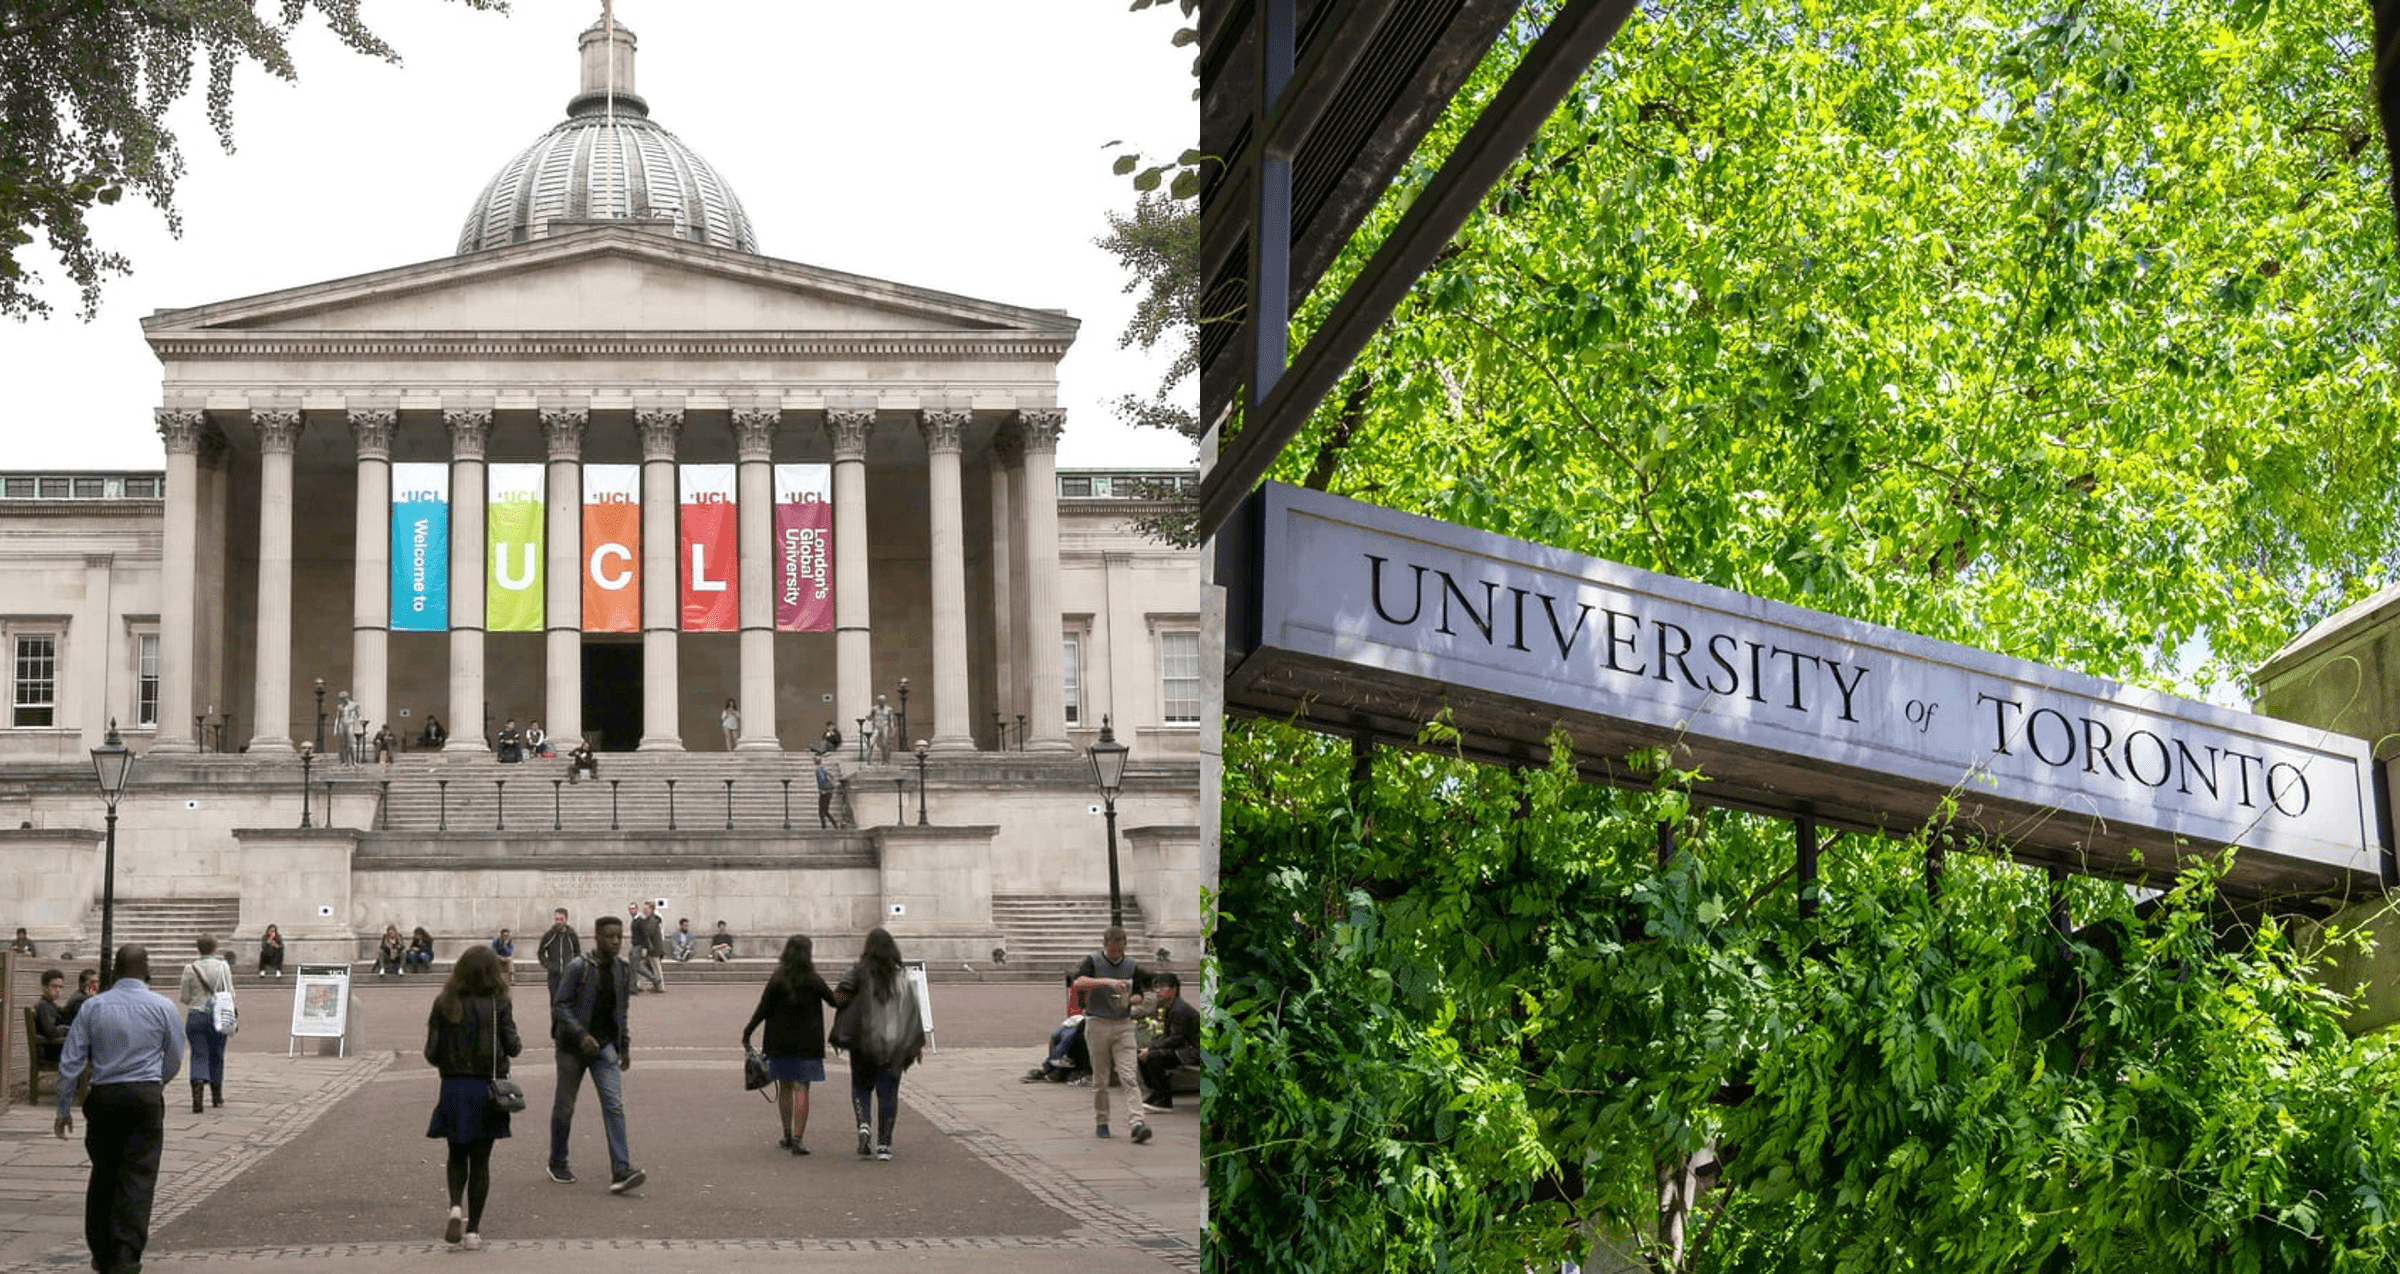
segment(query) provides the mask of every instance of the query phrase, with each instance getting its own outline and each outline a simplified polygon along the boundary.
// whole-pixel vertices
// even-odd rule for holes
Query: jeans
[[[892,1143],[897,1104],[897,1091],[901,1075],[899,1067],[888,1067],[873,1071],[867,1070],[854,1050],[852,1054],[852,1083],[853,1111],[857,1125],[875,1128],[875,1144],[888,1148]]]
[[[562,1164],[568,1161],[568,1143],[576,1101],[586,1072],[590,1073],[599,1098],[613,1174],[621,1174],[631,1169],[622,1096],[621,1070],[615,1046],[611,1043],[587,1061],[578,1049],[561,1048],[556,1051],[556,1090],[551,1120],[551,1160]]]
[[[186,1030],[189,1052],[188,1076],[194,1082],[207,1082],[221,1088],[224,1077],[223,1064],[226,1037],[214,1027],[213,1009],[187,1009]]]

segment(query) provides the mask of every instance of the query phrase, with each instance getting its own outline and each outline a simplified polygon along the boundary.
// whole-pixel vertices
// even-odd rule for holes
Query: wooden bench
[[[56,1074],[57,1066],[55,1059],[45,1059],[41,1041],[38,1036],[36,1010],[32,1005],[22,1008],[23,1022],[23,1034],[28,1052],[27,1099],[30,1104],[41,1101],[40,1076],[46,1070]]]

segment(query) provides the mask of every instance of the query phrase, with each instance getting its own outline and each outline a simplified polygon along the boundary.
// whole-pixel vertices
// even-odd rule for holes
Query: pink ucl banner
[[[776,629],[785,632],[831,632],[834,628],[833,582],[830,558],[832,530],[830,466],[817,464],[779,464],[773,469],[776,492],[774,522]]]

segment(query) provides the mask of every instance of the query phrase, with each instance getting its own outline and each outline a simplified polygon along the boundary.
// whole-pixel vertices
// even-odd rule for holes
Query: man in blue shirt
[[[72,1102],[79,1076],[89,1071],[90,1088],[84,1104],[87,1152],[92,1166],[85,1207],[85,1231],[93,1268],[103,1274],[139,1269],[147,1238],[163,1145],[164,1085],[181,1070],[184,1027],[181,1007],[149,988],[150,964],[145,947],[130,944],[118,950],[111,987],[83,1003],[71,1024],[59,1063],[59,1099],[54,1134],[64,1141],[72,1130]]]

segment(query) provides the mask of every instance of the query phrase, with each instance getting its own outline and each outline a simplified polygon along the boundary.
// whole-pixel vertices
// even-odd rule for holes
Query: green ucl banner
[[[488,572],[486,590],[486,630],[494,632],[540,632],[544,626],[544,467],[537,464],[494,464],[489,467],[487,519]]]

